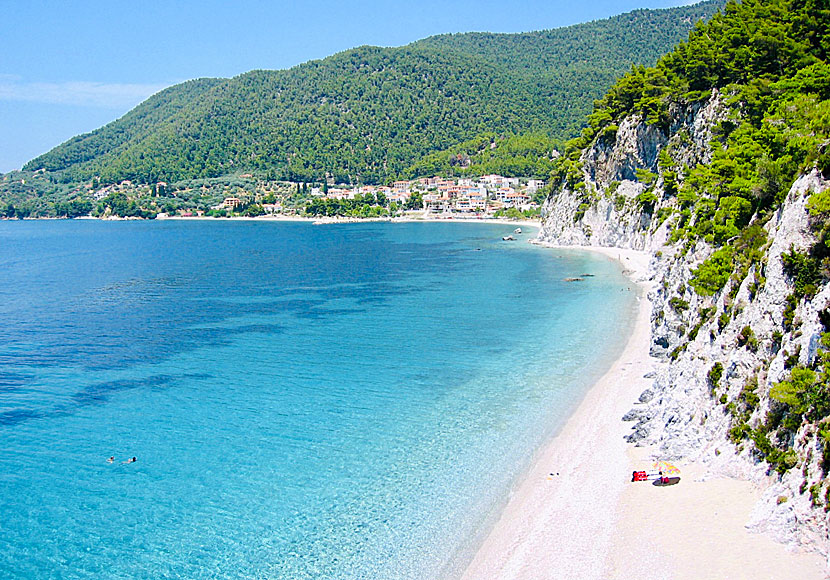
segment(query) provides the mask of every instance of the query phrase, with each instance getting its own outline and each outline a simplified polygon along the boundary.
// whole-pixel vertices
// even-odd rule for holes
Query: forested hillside
[[[453,177],[467,175],[478,176],[495,173],[511,177],[538,177],[547,179],[555,167],[555,161],[559,154],[556,148],[558,144],[557,140],[543,133],[527,133],[519,135],[500,136],[491,132],[478,135],[474,138],[455,145],[445,150],[427,155],[403,172],[403,176],[409,179],[421,176],[438,175]]]
[[[785,532],[790,539],[810,528],[821,540],[820,550],[830,552],[827,540],[830,506],[830,167],[830,4],[829,0],[730,0],[723,12],[696,27],[688,39],[652,67],[636,67],[598,101],[581,136],[569,142],[555,168],[555,191],[548,202],[543,238],[556,243],[616,245],[649,249],[654,253],[653,353],[668,360],[644,400],[652,403],[633,410],[629,418],[638,422],[630,439],[659,445],[662,453],[680,457],[699,454],[712,463],[726,449],[733,448],[753,470],[778,486],[764,516],[780,525],[787,510],[800,525]]]
[[[532,133],[559,140],[574,136],[593,102],[633,63],[651,63],[686,36],[694,23],[713,14],[724,2],[712,0],[697,5],[664,10],[642,10],[605,20],[550,31],[521,34],[463,34],[433,37],[401,48],[362,47],[282,71],[253,71],[234,78],[191,81],[163,91],[120,119],[96,131],[75,138],[28,163],[25,170],[45,169],[58,181],[82,181],[98,176],[103,183],[127,179],[147,183],[216,176],[241,171],[265,172],[273,178],[319,182],[328,173],[340,182],[383,183],[401,174],[423,156],[485,133],[511,134]]]

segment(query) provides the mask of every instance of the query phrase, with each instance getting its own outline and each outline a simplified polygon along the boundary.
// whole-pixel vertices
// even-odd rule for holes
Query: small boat
[[[513,233],[518,235],[519,234],[523,233],[522,232],[521,228],[516,228]]]
[[[507,236],[502,237],[503,242],[504,241],[514,241],[515,239],[512,235],[509,235]]]

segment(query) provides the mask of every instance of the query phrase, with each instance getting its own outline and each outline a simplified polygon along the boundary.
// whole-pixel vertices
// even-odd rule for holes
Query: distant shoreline
[[[542,222],[530,219],[493,218],[465,217],[454,216],[450,218],[442,217],[391,217],[369,218],[284,216],[278,215],[250,217],[244,216],[222,217],[198,216],[172,216],[150,220],[144,218],[122,217],[102,217],[83,216],[72,218],[44,217],[32,218],[0,218],[0,221],[38,221],[42,220],[53,221],[59,220],[132,221],[213,221],[217,222],[234,221],[273,222],[308,222],[316,225],[383,222],[396,223],[470,223],[504,225],[519,227],[540,228]]]

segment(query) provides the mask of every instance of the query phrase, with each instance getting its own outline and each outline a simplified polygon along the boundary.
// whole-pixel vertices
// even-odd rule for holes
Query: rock
[[[672,105],[669,131],[664,131],[634,115],[620,121],[615,142],[595,144],[581,155],[584,189],[574,192],[565,187],[548,198],[543,209],[544,221],[537,241],[550,245],[592,245],[643,250],[654,253],[645,278],[653,282],[649,297],[653,305],[651,354],[667,362],[645,376],[654,383],[640,395],[638,404],[622,417],[624,421],[637,421],[625,438],[630,444],[656,446],[662,456],[704,461],[711,473],[750,480],[767,490],[755,508],[749,528],[767,533],[786,544],[830,554],[830,526],[824,509],[812,507],[810,486],[822,497],[829,487],[820,464],[823,447],[815,426],[805,422],[793,438],[792,448],[798,455],[798,466],[780,476],[761,460],[751,441],[743,440],[737,447],[728,434],[734,423],[728,402],[740,404],[742,390],[753,384],[758,400],[745,420],[754,427],[764,420],[772,404],[768,389],[789,376],[787,359],[797,355],[799,364],[812,365],[821,351],[822,311],[830,307],[830,285],[822,284],[813,298],[800,301],[793,313],[797,332],[785,332],[781,322],[794,281],[784,272],[781,256],[792,248],[805,252],[814,242],[806,206],[810,192],[827,190],[830,185],[817,170],[802,176],[793,184],[782,205],[765,225],[768,241],[758,274],[766,281],[758,287],[753,268],[732,295],[727,289],[707,298],[690,291],[692,271],[715,251],[702,239],[686,249],[669,245],[670,220],[659,224],[653,217],[664,207],[674,207],[675,197],[664,193],[662,176],[656,161],[661,149],[670,144],[676,165],[691,167],[712,162],[712,131],[726,116],[726,102],[716,90],[707,101],[686,106]],[[658,200],[650,211],[644,211],[635,199],[646,187],[637,181],[637,168],[658,174],[653,190]],[[724,367],[715,386],[708,376],[717,362]],[[701,310],[711,311],[706,320],[699,320]],[[593,200],[586,210],[585,199]]]
[[[632,433],[623,438],[629,443],[640,443],[648,437],[648,432],[644,425],[636,425]]]
[[[632,409],[625,414],[622,418],[622,421],[626,422],[635,421],[639,420],[641,416],[641,410],[637,409]]]

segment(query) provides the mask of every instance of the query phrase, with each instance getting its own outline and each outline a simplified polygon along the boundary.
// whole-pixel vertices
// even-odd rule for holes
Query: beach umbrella
[[[664,476],[673,475],[679,475],[680,471],[678,467],[667,461],[661,460],[654,463],[653,468],[658,471],[662,472]]]

